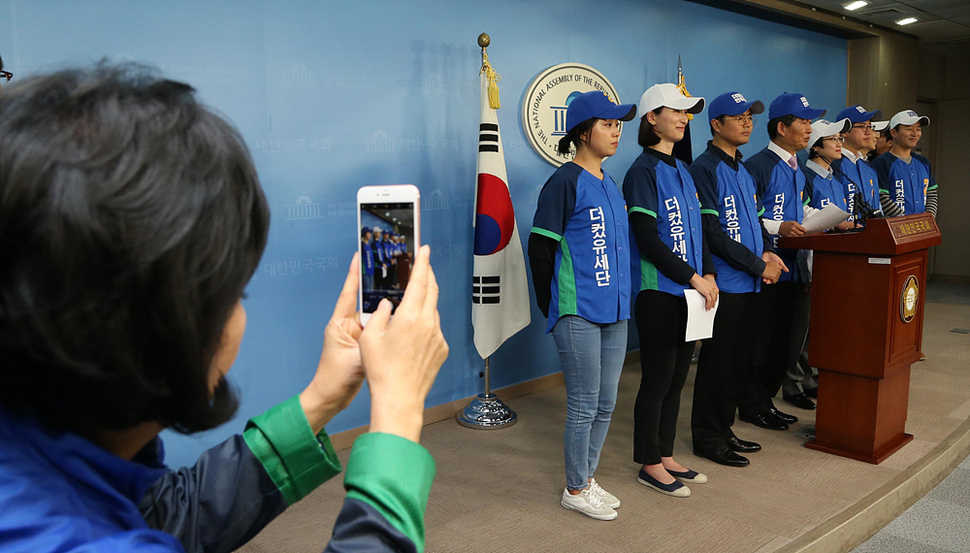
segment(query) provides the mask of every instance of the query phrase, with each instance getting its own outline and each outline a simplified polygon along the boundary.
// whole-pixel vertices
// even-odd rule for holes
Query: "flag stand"
[[[456,414],[456,420],[460,425],[470,428],[484,430],[492,430],[504,428],[514,425],[517,421],[517,415],[490,391],[490,379],[489,358],[485,358],[484,363],[485,392],[476,396],[465,409]]]

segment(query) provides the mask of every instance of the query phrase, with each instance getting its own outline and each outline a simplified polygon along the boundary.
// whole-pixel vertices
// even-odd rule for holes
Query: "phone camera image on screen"
[[[360,203],[361,269],[361,309],[363,313],[373,313],[382,298],[390,299],[395,310],[402,298],[409,279],[413,262],[414,242],[414,204],[410,202],[397,203]]]

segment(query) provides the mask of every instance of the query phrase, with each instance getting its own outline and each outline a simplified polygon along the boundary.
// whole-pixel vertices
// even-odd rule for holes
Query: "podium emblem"
[[[917,278],[911,274],[902,288],[900,299],[900,314],[901,318],[904,323],[910,323],[915,317],[917,309],[919,293],[919,287]]]

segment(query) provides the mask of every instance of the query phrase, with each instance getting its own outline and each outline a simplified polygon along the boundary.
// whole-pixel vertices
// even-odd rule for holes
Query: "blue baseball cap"
[[[370,228],[368,227],[362,227],[361,230],[361,236],[365,235],[366,233],[370,233],[372,232]]]
[[[764,104],[759,99],[749,103],[738,91],[731,91],[718,96],[711,101],[708,108],[708,119],[713,120],[725,115],[733,116],[742,114],[746,111],[750,109],[752,114],[760,114],[764,112]]]
[[[839,112],[836,120],[848,119],[854,124],[881,118],[881,111],[879,110],[868,112],[860,105],[853,105],[846,108]]]
[[[636,116],[636,106],[632,104],[616,105],[605,92],[594,90],[582,94],[574,98],[568,105],[566,117],[566,129],[567,133],[579,124],[591,118],[608,119],[617,119],[621,121],[630,121]]]
[[[815,109],[811,108],[808,101],[805,96],[799,93],[789,93],[785,92],[772,101],[769,107],[769,119],[774,119],[788,115],[793,115],[798,118],[810,120],[823,116],[827,111],[823,109]]]

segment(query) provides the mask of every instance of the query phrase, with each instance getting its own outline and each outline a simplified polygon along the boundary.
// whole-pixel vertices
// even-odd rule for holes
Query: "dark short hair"
[[[647,120],[647,114],[645,113],[640,119],[640,123],[638,131],[638,143],[641,147],[645,148],[653,146],[660,142],[660,137],[655,130],[654,125]],[[657,115],[663,112],[664,107],[662,106],[651,111]]]
[[[213,395],[209,389],[209,373],[226,325],[265,248],[270,214],[248,150],[236,129],[197,101],[191,86],[157,77],[149,68],[133,65],[110,65],[103,62],[89,69],[72,69],[22,80],[0,94],[0,278],[0,406],[36,417],[50,427],[125,429],[151,420],[185,433],[212,428],[232,418],[238,402],[232,389],[222,379]]]
[[[767,128],[769,139],[773,140],[777,137],[778,133],[777,129],[778,123],[783,123],[785,127],[790,127],[794,122],[797,119],[795,115],[790,114],[779,117],[777,117],[768,121]]]
[[[559,141],[557,149],[558,153],[564,156],[569,156],[571,144],[574,144],[578,151],[582,135],[586,134],[596,123],[600,119],[594,118],[590,118],[579,123],[564,136]]]
[[[714,128],[712,123],[714,119],[713,118],[710,122],[709,120],[709,126],[712,137],[716,137],[716,132]],[[715,118],[719,123],[723,125],[724,121],[725,115],[718,116],[720,117]]]

